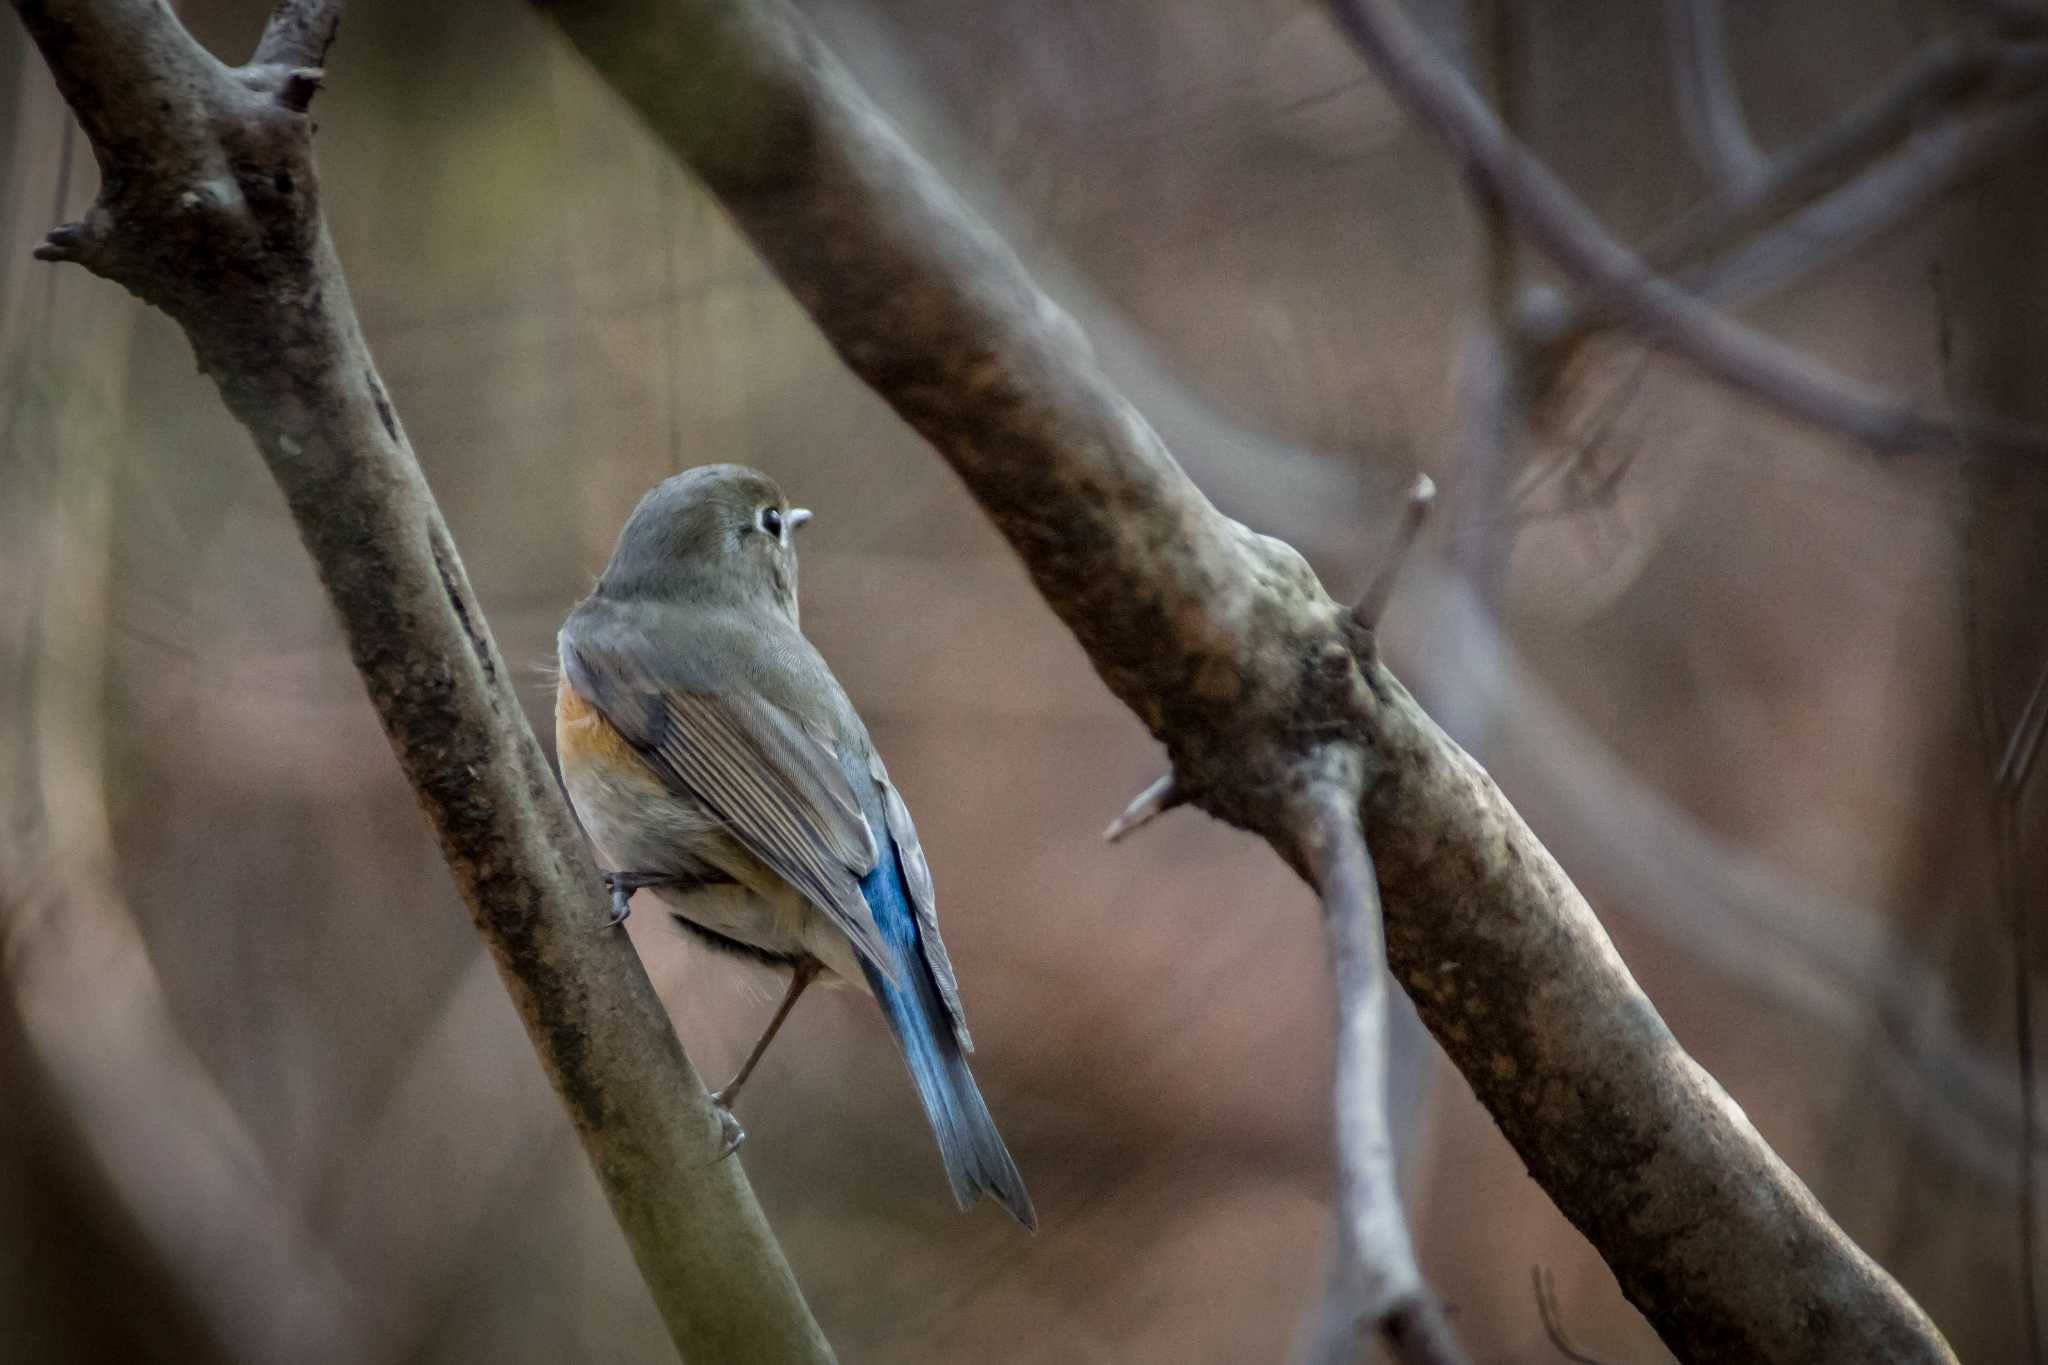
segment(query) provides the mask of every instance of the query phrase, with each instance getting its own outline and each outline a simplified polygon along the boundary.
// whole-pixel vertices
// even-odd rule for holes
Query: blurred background
[[[1416,470],[1446,492],[1386,626],[1392,662],[1562,858],[1675,1031],[1853,1236],[1916,1294],[1968,1361],[2028,1357],[2022,1055],[2029,910],[2048,852],[2023,786],[1994,776],[2047,654],[2048,470],[1973,453],[1880,455],[1776,419],[1675,364],[1602,342],[1506,442],[1474,441],[1470,379],[1490,333],[1488,278],[1546,276],[1490,236],[1451,160],[1366,71],[1316,5],[1273,0],[817,0],[804,6],[869,89],[1089,326],[1107,365],[1225,512],[1301,547],[1340,597],[1362,586]],[[554,634],[642,491],[679,467],[720,459],[761,465],[818,518],[803,536],[804,624],[849,688],[919,820],[980,1049],[976,1068],[1044,1217],[1033,1239],[991,1209],[955,1214],[913,1094],[878,1015],[849,994],[807,997],[742,1101],[746,1168],[829,1336],[849,1363],[1281,1360],[1319,1282],[1328,1209],[1329,1003],[1313,900],[1258,842],[1186,812],[1111,850],[1097,836],[1163,757],[1101,685],[946,469],[842,368],[717,212],[523,4],[356,2],[318,105],[323,196],[364,327],[546,745]],[[9,1361],[665,1361],[667,1339],[363,697],[277,491],[172,325],[103,281],[27,258],[43,231],[89,205],[96,173],[13,18],[0,21],[0,939],[0,1358]],[[1750,306],[1746,316],[1840,369],[1922,399],[2046,421],[2042,149],[2030,141],[1966,186]],[[1422,1258],[1476,1361],[1551,1361],[1531,1271],[1549,1271],[1570,1337],[1608,1362],[1669,1359],[1412,1021],[1404,1022],[1396,1092]],[[1619,234],[1636,241],[1714,191],[1675,101],[1664,8],[1631,0],[1529,0],[1477,38],[1453,4],[1415,11],[1502,95],[1515,126]],[[1728,50],[1755,136],[1768,151],[1812,131],[1988,6],[1919,0],[1731,5]],[[700,1069],[723,1079],[772,1007],[779,982],[703,951],[645,912],[629,926]],[[247,0],[192,0],[177,7],[219,54],[241,60],[265,14]]]

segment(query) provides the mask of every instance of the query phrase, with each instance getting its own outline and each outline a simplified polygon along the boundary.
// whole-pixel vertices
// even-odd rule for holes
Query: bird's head
[[[735,464],[699,466],[667,479],[645,495],[627,521],[596,591],[614,599],[648,597],[664,601],[740,606],[767,606],[782,610],[793,623],[797,620],[797,561],[792,534],[812,517],[808,510],[790,507],[776,483],[763,472]]]

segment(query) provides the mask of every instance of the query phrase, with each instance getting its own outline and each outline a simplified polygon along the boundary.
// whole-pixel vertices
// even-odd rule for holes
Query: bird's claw
[[[612,912],[604,927],[609,930],[625,923],[630,915],[630,892],[608,875],[606,881],[610,896]]]
[[[604,871],[601,879],[610,896],[612,914],[603,928],[611,929],[622,925],[630,915],[630,897],[639,889],[668,884],[672,879],[661,876],[618,871]]]
[[[731,1157],[746,1140],[747,1133],[726,1103],[721,1092],[712,1096],[712,1102],[721,1125],[721,1148],[713,1164],[717,1164]]]

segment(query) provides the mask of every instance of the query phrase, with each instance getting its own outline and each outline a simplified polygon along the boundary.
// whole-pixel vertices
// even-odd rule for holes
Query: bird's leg
[[[605,871],[602,875],[602,881],[610,895],[612,915],[604,927],[613,928],[624,923],[630,914],[630,898],[638,889],[675,884],[679,879],[668,875]]]
[[[775,1013],[732,1079],[711,1097],[720,1114],[727,1139],[720,1158],[731,1155],[745,1139],[745,1132],[731,1113],[731,1106],[743,1084],[751,1074],[804,991],[823,968],[815,958],[802,958],[793,965],[790,983]]]

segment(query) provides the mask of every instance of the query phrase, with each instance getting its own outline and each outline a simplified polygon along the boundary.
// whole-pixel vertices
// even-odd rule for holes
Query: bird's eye
[[[784,524],[781,512],[775,506],[765,506],[760,511],[757,518],[758,525],[762,531],[779,540],[781,536]]]

